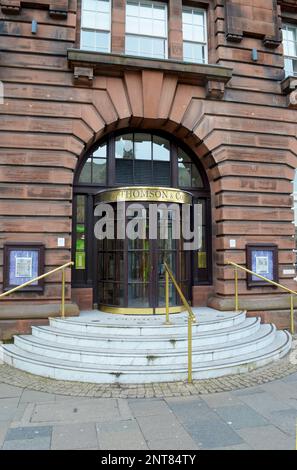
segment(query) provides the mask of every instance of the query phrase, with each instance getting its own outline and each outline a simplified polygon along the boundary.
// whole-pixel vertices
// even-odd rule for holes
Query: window
[[[111,21],[110,0],[82,0],[81,29],[81,49],[110,53],[110,37]]]
[[[102,185],[106,184],[106,143],[97,148],[93,153],[87,160],[84,165],[81,171],[79,179],[79,183],[88,184],[93,184]]]
[[[290,25],[284,25],[282,30],[283,34],[284,59],[285,61],[285,70],[286,76],[293,75],[297,75],[297,27]]]
[[[183,33],[183,59],[188,62],[203,63],[207,63],[207,40],[206,17],[206,12],[200,9],[188,7],[183,7],[182,13]]]
[[[131,0],[126,3],[126,28],[125,49],[125,53],[129,55],[148,57],[163,59],[167,58],[167,8],[166,4],[156,2]]]
[[[115,146],[116,168],[116,183],[125,184],[139,184],[148,185],[153,184],[163,186],[169,186],[171,181],[170,154],[170,142],[162,137],[143,133],[136,133],[134,134],[125,134],[116,138]]]
[[[74,234],[75,238],[75,270],[85,270],[86,266],[86,209],[85,211],[86,205],[86,195],[77,195],[75,198],[76,212],[75,217],[76,215],[76,221]]]
[[[178,148],[178,183],[180,187],[189,188],[195,187],[198,188],[203,188],[203,182],[199,171],[197,167],[190,158],[182,149]]]

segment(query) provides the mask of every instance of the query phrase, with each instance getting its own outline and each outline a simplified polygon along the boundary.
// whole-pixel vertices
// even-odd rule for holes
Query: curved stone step
[[[164,325],[165,315],[146,315],[142,316],[128,315],[118,315],[108,314],[99,311],[93,313],[92,318],[85,317],[57,318],[50,318],[50,325],[56,329],[79,333],[95,334],[99,332],[110,335],[112,330],[114,336],[146,336],[144,335],[152,336],[157,332],[158,336],[175,334],[186,333],[187,329],[188,314],[184,312],[179,314],[175,314],[170,316],[173,325],[169,327]],[[205,314],[196,313],[197,309],[193,309],[197,319],[197,323],[193,324],[193,333],[197,332],[212,331],[230,327],[237,325],[245,321],[246,315],[245,311],[235,312],[219,312],[213,309],[207,309]]]
[[[173,369],[172,365],[143,367],[135,366],[126,366],[118,367],[105,365],[101,366],[87,363],[79,363],[60,359],[48,358],[23,350],[13,344],[3,344],[3,351],[4,361],[13,366],[31,373],[43,376],[62,380],[79,381],[97,383],[143,383],[186,380],[187,376],[187,368],[186,364]],[[289,333],[285,331],[277,331],[275,335],[274,341],[264,348],[253,352],[232,358],[204,362],[203,365],[195,362],[193,365],[193,379],[204,379],[226,375],[240,373],[260,367],[283,356],[289,352],[291,344],[291,337]]]
[[[140,336],[132,335],[119,335],[115,336],[113,331],[104,330],[103,332],[98,328],[97,333],[76,332],[72,332],[50,326],[32,326],[32,335],[46,341],[55,342],[59,344],[71,345],[81,347],[101,347],[112,350],[121,348],[123,351],[128,347],[135,350],[157,351],[164,350],[175,350],[187,347],[187,330],[178,329],[179,333],[173,333],[171,327],[167,327],[167,335],[158,335],[158,331],[154,330],[155,336],[144,335]],[[260,327],[260,319],[255,317],[245,318],[245,321],[228,328],[217,329],[213,331],[199,332],[193,332],[193,347],[214,344],[219,344],[238,340],[254,334]]]
[[[187,361],[187,346],[182,350],[160,351],[156,347],[154,351],[136,351],[133,349],[121,349],[107,350],[102,347],[77,347],[46,341],[31,335],[15,336],[15,345],[21,349],[46,357],[77,362],[101,365],[112,365],[119,368],[123,366],[130,365],[145,367],[163,365],[172,365],[173,368],[183,364]],[[193,362],[202,363],[209,361],[213,361],[249,354],[259,349],[263,349],[267,346],[274,340],[276,329],[274,325],[268,324],[261,326],[257,332],[247,338],[236,341],[226,343],[222,345],[193,346]],[[131,348],[130,343],[126,344]]]

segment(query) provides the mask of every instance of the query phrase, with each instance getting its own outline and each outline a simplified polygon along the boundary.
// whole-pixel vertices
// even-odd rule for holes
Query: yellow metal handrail
[[[192,323],[196,323],[196,318],[190,306],[182,292],[182,291],[177,282],[173,274],[166,261],[164,261],[165,273],[165,294],[166,316],[166,324],[168,325],[170,324],[169,315],[169,278],[170,278],[180,297],[188,313],[188,383],[192,383]]]
[[[265,281],[290,293],[290,321],[291,333],[294,334],[294,295],[297,295],[297,292],[281,284],[271,280],[266,277],[259,274],[242,266],[228,260],[228,264],[233,265],[235,272],[235,310],[237,311],[239,310],[238,289],[238,268],[261,279]]]
[[[65,269],[75,264],[71,261],[52,270],[39,276],[34,278],[1,294],[0,295],[0,299],[9,295],[12,293],[21,289],[54,273],[58,271],[62,270],[62,275],[61,308],[61,315],[64,319],[65,313]]]

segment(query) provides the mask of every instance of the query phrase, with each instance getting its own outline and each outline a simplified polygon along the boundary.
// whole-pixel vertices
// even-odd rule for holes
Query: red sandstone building
[[[97,306],[108,311],[158,313],[164,304],[164,273],[160,268],[165,253],[175,267],[179,281],[192,305],[209,305],[224,311],[234,309],[234,271],[229,261],[247,266],[247,245],[274,245],[274,278],[289,288],[296,290],[294,266],[293,182],[297,163],[296,116],[294,91],[297,85],[297,2],[270,0],[151,1],[147,0],[0,0],[1,38],[0,73],[4,94],[1,112],[0,160],[1,268],[1,289],[7,289],[28,278],[9,270],[18,251],[40,244],[39,257],[44,256],[44,273],[73,259],[74,269],[67,271],[67,315]],[[123,187],[173,188],[190,195],[203,209],[203,244],[197,252],[186,253],[178,246],[149,243],[145,245],[99,245],[94,236],[94,208],[99,199],[98,192]],[[17,292],[2,300],[0,306],[0,337],[7,338],[17,331],[27,331],[30,324],[47,322],[47,317],[59,313],[61,291],[60,272],[46,279],[42,289]],[[282,327],[289,325],[289,296],[271,285],[248,286],[245,273],[239,272],[240,307]],[[172,295],[171,309],[179,309],[179,300]]]

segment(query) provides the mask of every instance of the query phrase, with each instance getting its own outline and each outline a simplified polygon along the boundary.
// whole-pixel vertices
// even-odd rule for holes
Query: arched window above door
[[[207,189],[206,179],[199,165],[190,154],[165,136],[147,132],[134,132],[130,131],[110,136],[106,141],[93,148],[78,170],[77,184],[81,185],[96,186],[141,185],[169,186],[200,190]]]

